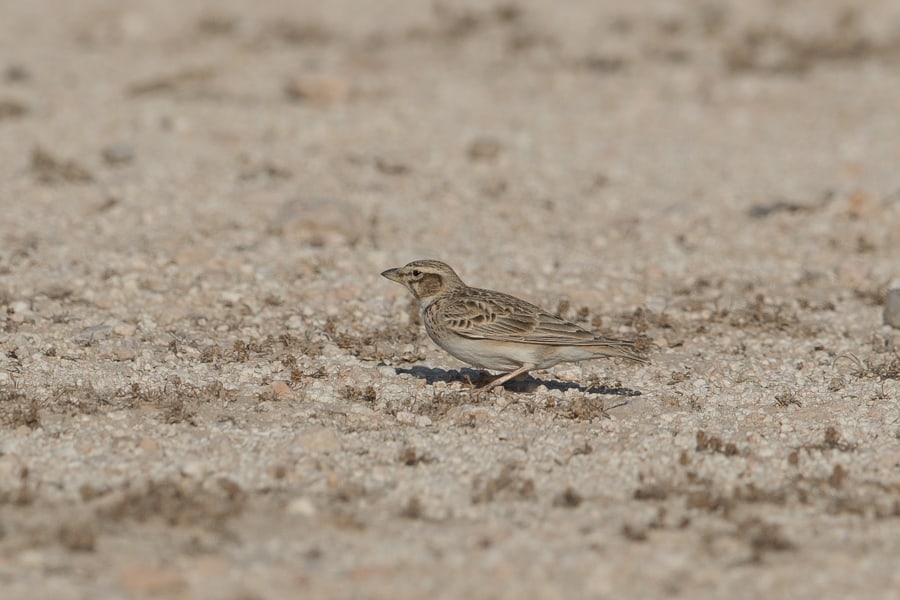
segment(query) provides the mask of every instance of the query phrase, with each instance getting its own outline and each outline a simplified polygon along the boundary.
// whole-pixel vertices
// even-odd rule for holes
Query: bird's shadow
[[[519,393],[533,393],[539,386],[543,386],[549,390],[559,390],[564,392],[568,390],[577,390],[584,393],[633,397],[642,395],[640,391],[622,387],[612,387],[600,385],[592,385],[584,386],[574,383],[539,379],[527,375],[520,379],[509,381],[503,384],[504,389]],[[460,381],[474,387],[481,387],[489,383],[494,377],[483,371],[465,368],[460,370],[446,370],[438,368],[430,368],[418,365],[408,368],[393,367],[398,374],[408,374],[419,379],[423,379],[429,384],[440,382],[450,383],[456,381]]]

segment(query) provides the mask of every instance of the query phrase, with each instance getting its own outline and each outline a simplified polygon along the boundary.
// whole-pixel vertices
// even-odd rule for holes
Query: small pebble
[[[289,514],[307,517],[314,517],[317,512],[315,505],[308,497],[298,497],[289,502],[286,507],[286,512]]]
[[[468,155],[471,160],[480,161],[491,160],[496,159],[501,152],[502,146],[498,140],[488,137],[481,137],[471,142],[467,150]]]
[[[284,88],[285,95],[289,100],[297,102],[307,102],[319,106],[323,106],[345,101],[351,96],[351,87],[348,81],[333,76],[319,75],[294,78],[286,82]]]
[[[135,344],[127,343],[123,343],[115,347],[112,354],[113,359],[120,362],[132,361],[137,358],[138,348]]]
[[[135,155],[131,146],[123,143],[111,144],[103,148],[101,152],[102,157],[106,164],[113,166],[117,166],[126,164],[132,162]]]
[[[198,461],[189,461],[182,466],[181,473],[186,477],[197,480],[201,480],[211,471],[205,464]]]
[[[395,416],[398,423],[404,424],[411,425],[415,424],[416,419],[416,415],[410,412],[406,411],[398,411]]]
[[[26,568],[34,570],[41,570],[45,565],[46,561],[44,553],[38,550],[24,550],[18,554],[18,561],[20,565]]]
[[[581,381],[585,377],[582,369],[578,367],[570,367],[555,371],[555,377],[561,381],[574,382]]]
[[[884,323],[895,328],[900,328],[900,288],[889,289],[886,295],[883,316]]]
[[[9,306],[15,313],[24,314],[30,312],[29,303],[24,301],[13,301]]]
[[[279,399],[287,399],[293,397],[293,392],[285,381],[278,380],[270,384],[270,389],[273,394]]]
[[[4,79],[8,82],[15,83],[24,82],[30,79],[31,75],[27,68],[23,65],[13,64],[7,67],[4,72]]]

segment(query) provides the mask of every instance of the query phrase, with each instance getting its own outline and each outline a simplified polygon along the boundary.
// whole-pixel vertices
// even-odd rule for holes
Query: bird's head
[[[386,270],[381,275],[404,286],[420,301],[426,304],[438,296],[454,288],[465,285],[449,265],[435,260],[418,260],[409,263],[403,267]]]

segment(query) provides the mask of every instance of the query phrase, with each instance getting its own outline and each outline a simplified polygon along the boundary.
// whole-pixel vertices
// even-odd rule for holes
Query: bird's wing
[[[593,333],[549,313],[534,305],[514,297],[496,292],[485,292],[470,288],[466,294],[446,299],[439,308],[439,319],[454,333],[468,338],[555,345],[593,345],[604,342],[604,338],[598,338]]]

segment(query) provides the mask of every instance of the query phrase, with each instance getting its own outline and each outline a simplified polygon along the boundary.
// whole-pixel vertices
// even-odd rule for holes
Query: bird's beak
[[[385,271],[381,273],[382,276],[394,282],[403,283],[402,278],[400,273],[400,269],[396,268],[392,268]]]

